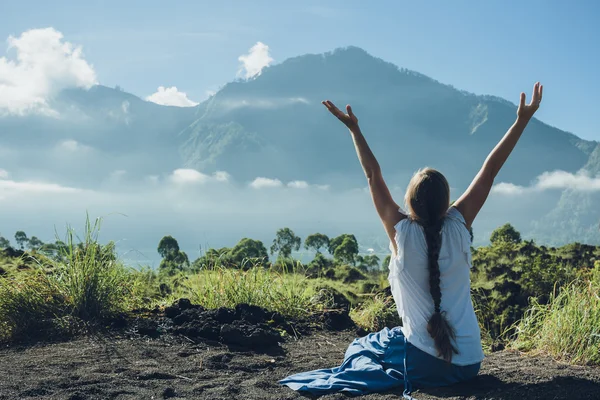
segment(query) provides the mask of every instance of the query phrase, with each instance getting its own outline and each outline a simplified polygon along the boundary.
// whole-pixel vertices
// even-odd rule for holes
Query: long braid
[[[448,362],[451,362],[453,354],[458,354],[458,351],[451,341],[455,341],[455,331],[447,319],[444,313],[441,312],[441,302],[440,271],[438,262],[442,241],[441,231],[443,219],[430,225],[424,226],[425,237],[428,249],[428,262],[430,291],[434,304],[434,312],[428,322],[427,329],[430,336],[434,339],[434,343],[439,355]]]
[[[441,280],[439,264],[439,259],[442,242],[442,230],[445,214],[449,201],[449,188],[446,180],[440,173],[432,169],[427,168],[418,172],[413,178],[407,192],[407,202],[415,214],[411,217],[423,227],[424,234],[427,246],[430,293],[434,304],[434,311],[428,322],[427,327],[428,332],[433,339],[438,355],[448,362],[451,362],[453,354],[459,354],[453,343],[455,336],[455,330],[450,324],[441,308]]]
[[[428,262],[429,276],[430,292],[434,302],[434,312],[440,312],[441,299],[440,276],[440,270],[438,261],[442,242],[441,231],[441,221],[429,226],[424,226],[424,230],[428,251]]]

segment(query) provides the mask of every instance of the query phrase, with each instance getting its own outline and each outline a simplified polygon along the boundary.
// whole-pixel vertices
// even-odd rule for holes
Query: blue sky
[[[325,52],[341,46],[356,45],[379,57],[403,67],[415,70],[461,89],[480,94],[493,94],[516,102],[520,91],[530,92],[533,82],[540,79],[545,85],[544,105],[538,114],[541,120],[588,139],[600,140],[600,124],[597,118],[600,62],[600,2],[589,0],[570,2],[553,0],[513,1],[383,1],[371,2],[345,0],[286,2],[264,1],[52,1],[22,1],[0,3],[0,39],[35,28],[52,27],[64,34],[64,40],[83,46],[85,59],[93,65],[99,82],[108,86],[118,85],[142,98],[154,93],[159,86],[176,86],[193,100],[199,101],[206,97],[206,93],[235,78],[239,65],[238,57],[259,41],[267,44],[276,63],[296,55]]]

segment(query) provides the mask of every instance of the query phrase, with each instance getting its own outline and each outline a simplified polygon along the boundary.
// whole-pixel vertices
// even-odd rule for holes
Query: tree
[[[17,231],[15,234],[15,239],[21,250],[24,250],[25,245],[26,245],[29,240],[26,235],[25,232],[21,231]]]
[[[261,241],[247,238],[243,238],[230,252],[231,261],[238,267],[244,266],[247,261],[265,263],[269,258],[267,250]],[[252,267],[252,264],[248,265]]]
[[[230,257],[232,249],[230,248],[223,248],[217,249],[211,248],[206,251],[206,253],[194,261],[192,265],[192,270],[197,271],[207,268],[212,268],[218,266],[225,266],[227,267],[231,265]]]
[[[359,268],[366,271],[372,268],[374,268],[378,266],[380,262],[380,260],[378,256],[374,254],[370,254],[370,255],[363,256],[357,255],[356,257],[356,261],[358,264]]]
[[[171,236],[165,236],[160,240],[157,250],[158,252],[163,258],[159,266],[160,271],[169,275],[173,275],[179,271],[184,271],[190,268],[189,258],[186,253],[180,250],[177,240]]]
[[[0,237],[0,249],[5,249],[9,247],[10,247],[10,241],[5,238],[1,236]]]
[[[311,270],[320,271],[324,271],[328,269],[333,267],[333,263],[331,259],[327,258],[322,254],[320,253],[316,253],[315,258],[308,264],[308,268]]]
[[[358,243],[355,236],[350,234],[343,234],[330,240],[328,250],[334,257],[336,261],[344,263],[348,263],[354,265],[356,255],[358,255]]]
[[[29,249],[32,250],[37,250],[41,248],[44,244],[42,241],[35,236],[32,236],[29,240],[28,244],[27,244]]]
[[[163,259],[174,259],[178,254],[180,250],[177,240],[171,236],[164,236],[160,241],[157,250]]]
[[[384,259],[381,265],[384,271],[388,269],[391,260],[391,256],[389,255],[387,255]]]
[[[338,246],[335,247],[333,254],[335,260],[342,263],[354,265],[358,254],[358,243],[353,235],[346,235]]]
[[[312,249],[318,254],[320,254],[320,249],[329,245],[329,239],[326,235],[319,233],[315,233],[308,236],[305,240],[304,246],[307,250]]]
[[[271,247],[271,254],[278,252],[278,258],[289,258],[293,250],[299,250],[301,243],[301,238],[295,235],[291,229],[286,227],[277,231],[276,236]]]
[[[517,244],[522,241],[520,233],[517,231],[515,229],[511,224],[507,223],[493,231],[490,238],[490,241],[493,245],[501,243],[506,243]]]

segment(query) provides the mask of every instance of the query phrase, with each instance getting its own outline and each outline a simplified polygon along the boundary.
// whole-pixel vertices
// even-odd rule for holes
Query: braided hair
[[[441,233],[445,215],[449,205],[449,186],[445,177],[439,171],[429,168],[425,168],[417,172],[410,181],[405,200],[411,212],[411,219],[422,226],[424,233],[428,251],[429,286],[434,305],[433,313],[428,322],[427,329],[434,342],[438,355],[448,362],[451,362],[453,354],[459,354],[453,343],[455,336],[455,330],[450,324],[441,308],[441,302],[440,271],[438,262],[442,243],[442,237]]]

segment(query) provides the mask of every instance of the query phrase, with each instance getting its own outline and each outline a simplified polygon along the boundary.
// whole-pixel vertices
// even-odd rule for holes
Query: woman
[[[326,108],[347,126],[354,142],[357,154],[367,178],[373,202],[391,242],[392,256],[389,267],[389,282],[403,326],[370,334],[353,342],[346,352],[344,361],[340,367],[297,374],[280,381],[293,389],[319,394],[342,391],[358,394],[385,390],[405,384],[404,397],[410,399],[411,385],[422,387],[448,385],[473,378],[478,374],[483,356],[480,333],[470,296],[470,276],[471,258],[469,229],[486,200],[496,176],[512,151],[528,123],[539,107],[542,97],[542,86],[539,82],[534,85],[531,104],[525,104],[525,94],[521,93],[516,121],[488,156],[479,172],[463,195],[450,207],[449,185],[442,173],[430,168],[422,169],[412,177],[405,195],[407,214],[394,201],[383,178],[379,165],[360,130],[357,118],[348,104],[345,114],[330,101],[323,102]]]

